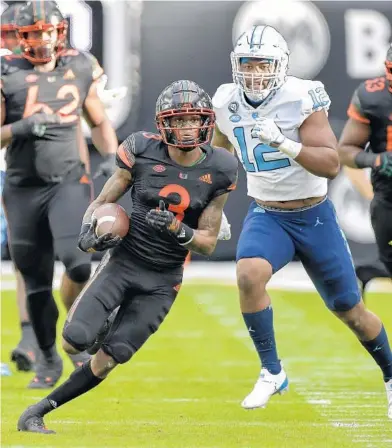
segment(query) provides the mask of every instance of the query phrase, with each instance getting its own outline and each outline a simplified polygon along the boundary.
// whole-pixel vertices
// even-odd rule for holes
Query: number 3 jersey
[[[92,84],[103,72],[96,59],[90,54],[68,48],[57,59],[57,64],[54,70],[49,72],[38,72],[31,63],[22,57],[17,55],[6,56],[1,59],[1,81],[2,95],[5,101],[6,111],[5,124],[10,124],[34,114],[38,112],[55,113],[61,117],[61,124],[50,124],[42,137],[32,136],[25,138],[13,138],[7,150],[7,180],[15,185],[42,185],[48,183],[63,181],[65,177],[78,176],[82,171],[82,165],[79,157],[77,135],[83,103]]]
[[[254,108],[246,102],[243,93],[236,84],[224,84],[219,87],[212,100],[216,117],[217,124],[221,132],[226,135],[233,146],[247,173],[248,196],[265,201],[282,201],[302,199],[311,197],[324,196],[327,192],[327,179],[315,176],[306,170],[292,159],[278,150],[262,143],[256,138],[252,138],[251,131],[258,117],[272,118],[284,136],[300,143],[299,132],[299,127],[314,111],[329,110],[330,100],[321,82],[288,77],[284,85],[278,91],[273,91],[259,107]]]
[[[129,136],[119,147],[117,154],[117,165],[121,168],[131,172],[133,181],[131,225],[129,233],[124,239],[122,243],[126,249],[136,257],[153,266],[169,268],[182,266],[188,252],[186,247],[179,245],[175,237],[165,232],[159,232],[148,225],[145,218],[148,211],[158,207],[160,200],[164,200],[167,209],[173,212],[177,219],[183,222],[193,229],[197,229],[199,219],[204,210],[213,199],[235,189],[237,179],[238,163],[235,157],[225,149],[217,148],[212,149],[209,145],[201,146],[206,156],[204,160],[193,166],[186,167],[179,165],[170,158],[167,145],[163,143],[159,135],[143,132],[137,132]]]

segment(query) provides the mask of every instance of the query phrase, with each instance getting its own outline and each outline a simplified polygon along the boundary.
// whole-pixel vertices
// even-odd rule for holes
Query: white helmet
[[[246,94],[252,100],[261,100],[267,97],[272,90],[279,89],[285,82],[288,68],[289,50],[286,42],[282,35],[274,28],[270,26],[258,25],[253,27],[248,31],[243,33],[237,40],[234,50],[231,54],[231,59],[233,80]],[[271,68],[268,73],[255,73],[245,72],[240,70],[240,65],[246,58],[253,59],[259,58],[269,63]]]

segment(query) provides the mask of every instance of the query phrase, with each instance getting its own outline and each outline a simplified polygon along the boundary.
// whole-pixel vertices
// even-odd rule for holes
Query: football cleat
[[[34,364],[36,360],[36,355],[38,348],[35,340],[35,336],[30,338],[23,336],[17,346],[11,353],[11,361],[15,363],[18,371],[29,371],[34,370]]]
[[[276,394],[284,394],[288,389],[288,379],[283,367],[279,374],[273,375],[266,368],[262,368],[260,375],[252,391],[243,401],[241,405],[245,409],[264,408],[271,397]]]
[[[61,376],[63,371],[63,362],[59,355],[56,353],[52,360],[49,361],[44,358],[42,354],[40,355],[36,365],[36,375],[33,379],[28,386],[29,389],[45,389],[52,388],[57,382]]]
[[[47,429],[44,423],[43,419],[43,415],[44,415],[41,403],[39,403],[29,407],[23,412],[18,421],[17,426],[18,431],[32,432],[36,433],[47,434],[55,434],[55,431]]]
[[[392,379],[385,383],[385,385],[387,394],[388,408],[388,418],[392,420]]]

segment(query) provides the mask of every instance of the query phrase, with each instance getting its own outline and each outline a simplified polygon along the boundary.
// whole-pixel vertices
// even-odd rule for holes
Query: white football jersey
[[[301,79],[289,76],[283,86],[278,90],[274,92],[258,107],[254,108],[245,101],[243,93],[235,83],[224,84],[219,87],[212,100],[213,105],[216,116],[216,122],[221,132],[226,135],[234,147],[247,173],[248,196],[265,201],[282,201],[302,199],[311,197],[324,196],[327,192],[327,179],[315,176],[306,170],[292,159],[278,150],[262,143],[256,138],[252,138],[251,131],[257,117],[264,117],[273,119],[284,135],[290,139],[300,143],[299,128],[304,120],[314,112],[324,110],[327,114],[330,104],[330,99],[321,82]]]

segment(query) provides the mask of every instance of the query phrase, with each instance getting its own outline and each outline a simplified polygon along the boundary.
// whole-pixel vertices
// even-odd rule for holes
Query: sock
[[[382,370],[384,377],[384,381],[386,382],[392,379],[392,354],[391,349],[389,345],[388,338],[384,326],[382,328],[378,336],[374,339],[370,341],[360,341],[361,343],[370,354]]]
[[[47,290],[27,295],[29,314],[39,347],[43,351],[50,349],[55,344],[56,338],[56,325],[59,314],[57,306],[52,294],[50,290]]]
[[[21,321],[21,326],[22,338],[24,338],[29,339],[33,337],[35,338],[34,331],[31,323],[27,321],[23,321],[22,323]]]
[[[272,306],[269,307],[261,311],[253,313],[243,313],[243,317],[248,330],[256,349],[262,364],[262,367],[267,369],[272,374],[278,374],[281,370],[280,360],[278,358],[274,333],[273,322],[273,313]]]
[[[88,361],[74,371],[66,381],[57,388],[39,403],[43,406],[43,415],[87,392],[95,387],[103,381],[103,379],[96,377],[91,370],[90,361]]]

